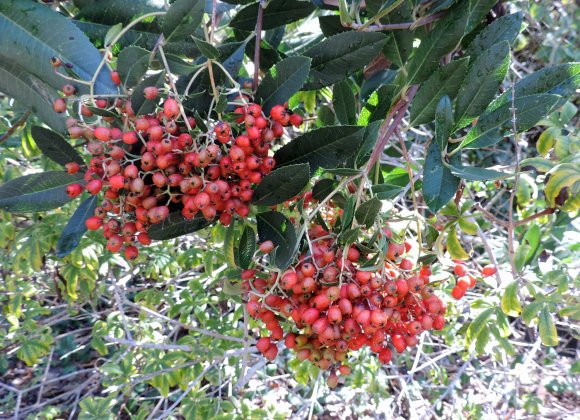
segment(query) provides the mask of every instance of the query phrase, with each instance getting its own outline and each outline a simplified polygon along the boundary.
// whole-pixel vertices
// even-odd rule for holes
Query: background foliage
[[[578,89],[580,73],[577,27],[580,13],[574,2],[396,1],[339,2],[272,0],[264,10],[259,63],[255,61],[255,29],[259,3],[231,0],[215,4],[219,29],[212,45],[200,25],[211,21],[212,2],[178,0],[174,2],[86,0],[47,2],[1,0],[0,5],[0,133],[0,292],[0,416],[23,418],[209,418],[274,418],[324,416],[519,416],[574,417],[578,415],[579,223]],[[188,82],[208,59],[218,62],[241,84],[252,81],[256,64],[263,72],[255,97],[267,108],[285,101],[307,121],[295,140],[277,151],[278,177],[293,175],[301,188],[308,183],[321,198],[375,157],[381,162],[370,174],[372,196],[383,201],[373,212],[371,203],[350,217],[365,225],[367,212],[418,218],[427,258],[439,260],[434,271],[444,281],[449,260],[472,258],[477,268],[493,262],[500,272],[480,282],[459,304],[450,299],[451,284],[441,282],[449,307],[448,323],[442,332],[422,338],[418,347],[385,366],[363,351],[352,360],[353,374],[335,391],[327,390],[319,369],[298,361],[285,350],[274,363],[266,361],[253,347],[260,328],[242,309],[234,250],[251,235],[240,222],[230,233],[220,225],[190,224],[176,218],[151,236],[157,240],[132,264],[106,250],[101,235],[84,231],[84,218],[96,204],[89,199],[79,206],[64,194],[64,186],[76,180],[63,173],[61,165],[75,159],[81,140],[66,149],[53,136],[66,132],[65,120],[51,110],[64,81],[49,64],[54,55],[73,65],[68,74],[93,83],[79,86],[80,94],[106,95],[117,91],[106,65],[97,73],[105,48],[126,89],[134,89],[134,109],[149,113],[155,105],[141,98],[144,86],[163,83],[166,67],[154,49],[162,33],[168,65],[186,107],[206,118],[230,92],[231,82],[216,66],[216,78],[223,89],[213,99],[206,70],[185,91]],[[275,176],[256,194],[258,206],[273,206],[299,193]],[[274,227],[286,216],[258,207],[249,224],[261,240],[281,234]],[[286,233],[276,255],[276,266],[289,265],[296,238]],[[415,223],[391,224],[417,238]],[[380,26],[414,23],[404,30]]]

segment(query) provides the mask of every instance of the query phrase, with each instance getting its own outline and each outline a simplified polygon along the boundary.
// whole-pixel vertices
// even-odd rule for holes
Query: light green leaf
[[[522,308],[518,296],[518,292],[519,286],[517,281],[514,281],[507,286],[505,290],[502,298],[501,305],[502,310],[506,315],[514,317],[519,316],[522,310]]]

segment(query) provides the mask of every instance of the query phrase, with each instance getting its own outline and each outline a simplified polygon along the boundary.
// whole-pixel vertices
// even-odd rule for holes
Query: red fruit
[[[356,248],[352,247],[351,246],[348,250],[347,255],[347,259],[352,262],[357,262],[360,256],[360,253]]]
[[[118,85],[122,84],[121,83],[120,77],[117,71],[113,71],[112,73],[111,71],[111,80],[112,80],[114,84]]]
[[[461,264],[456,264],[454,267],[454,273],[458,276],[465,276],[465,275],[467,272],[465,265]]]
[[[57,98],[53,103],[53,110],[57,113],[62,113],[66,112],[67,107],[66,102],[63,98]]]
[[[96,231],[97,230],[103,225],[103,221],[100,217],[94,216],[92,216],[85,220],[85,224],[88,230]]]
[[[131,261],[137,258],[139,254],[138,248],[132,245],[130,245],[125,248],[125,258],[130,261]]]
[[[482,275],[486,277],[492,276],[493,275],[497,272],[497,268],[492,264],[491,264],[483,267],[482,271]]]
[[[328,321],[332,324],[339,324],[342,320],[342,313],[339,307],[337,306],[333,306],[328,309],[327,315]]]
[[[83,191],[83,187],[79,184],[71,184],[66,187],[66,191],[68,196],[72,198],[79,196],[82,192]]]
[[[331,372],[331,373],[327,379],[327,384],[330,389],[333,389],[337,387],[339,379],[335,372]]]
[[[303,122],[303,118],[301,115],[297,114],[292,114],[290,117],[290,124],[296,127],[300,126]]]
[[[302,321],[307,325],[312,325],[318,318],[319,320],[320,312],[318,309],[314,308],[307,308],[302,315]]]
[[[74,162],[70,162],[65,165],[65,168],[69,174],[73,174],[77,173],[80,169],[80,165],[78,163]]]
[[[111,131],[109,128],[105,127],[97,127],[94,131],[94,137],[101,141],[106,142],[110,140],[111,138]]]
[[[109,178],[109,183],[111,187],[117,190],[123,189],[125,186],[125,178],[121,175],[115,175]]]
[[[392,358],[392,353],[390,349],[389,348],[385,348],[379,352],[378,358],[380,362],[386,364],[390,362]]]
[[[98,194],[101,190],[103,185],[103,183],[101,179],[92,179],[94,180],[90,180],[86,185],[85,188],[90,194],[94,195]]]
[[[109,238],[107,242],[107,249],[112,252],[115,253],[119,251],[123,245],[123,239],[120,235],[116,234],[112,234]]]
[[[270,253],[274,248],[274,243],[271,241],[266,241],[262,243],[261,243],[259,248],[261,252],[265,253],[266,254]]]
[[[145,98],[149,100],[153,100],[157,98],[159,90],[157,87],[153,86],[151,86],[144,88],[144,90],[143,90]]]
[[[443,315],[437,315],[433,320],[433,329],[437,330],[441,330],[444,328],[445,322],[445,317],[444,319]]]
[[[413,267],[413,263],[409,260],[405,258],[406,259],[402,259],[399,265],[399,267],[403,270],[411,270]]]
[[[281,105],[275,105],[270,111],[270,115],[274,120],[279,121],[283,119],[286,112],[285,107]]]
[[[464,276],[457,279],[457,287],[461,289],[465,292],[470,286],[471,281],[469,277],[468,276]]]
[[[276,358],[278,351],[278,350],[275,344],[271,344],[267,351],[264,353],[264,357],[267,359],[272,361],[273,360]]]
[[[137,234],[137,239],[141,244],[146,246],[151,244],[152,241],[147,232],[141,232],[138,236]]]
[[[455,286],[457,287],[454,287],[451,294],[453,298],[457,300],[461,299],[464,295],[465,293],[465,289],[458,287],[460,286]]]
[[[262,337],[257,341],[256,346],[256,348],[263,354],[268,350],[271,344],[271,342],[269,338],[267,337]]]
[[[165,117],[170,119],[175,117],[180,114],[179,106],[178,102],[175,99],[169,98],[167,99],[166,99],[163,105],[163,110]]]
[[[76,89],[73,85],[69,84],[67,84],[62,87],[62,92],[63,92],[65,96],[71,96],[75,94],[76,93]]]

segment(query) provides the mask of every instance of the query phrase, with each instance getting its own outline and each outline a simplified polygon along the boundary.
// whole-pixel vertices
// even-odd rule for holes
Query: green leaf
[[[526,256],[525,263],[529,264],[539,248],[542,235],[542,233],[538,225],[534,224],[529,226],[522,240],[522,244],[527,244],[530,248],[530,249]]]
[[[333,88],[333,106],[335,114],[339,122],[344,125],[352,124],[356,124],[356,109],[355,98],[351,88],[347,81],[342,81],[335,84]]]
[[[258,234],[260,242],[271,240],[277,247],[275,257],[275,263],[278,268],[283,269],[287,268],[293,259],[297,241],[296,233],[292,224],[288,218],[282,214],[271,210],[270,212],[260,213],[256,216],[257,222]]]
[[[252,199],[254,204],[272,206],[280,204],[298,195],[308,183],[310,178],[310,169],[308,164],[304,164],[290,165],[278,168],[267,175],[264,178],[255,190]]]
[[[515,92],[516,102],[518,98],[544,93],[557,95],[566,98],[574,94],[576,90],[580,87],[580,63],[567,63],[551,67],[543,68],[527,76],[515,84]],[[487,111],[492,111],[506,104],[511,104],[512,98],[512,90],[510,87],[492,103]]]
[[[143,15],[154,12],[161,12],[165,10],[162,3],[149,0],[73,0],[74,5],[79,8],[79,13],[76,18],[91,22],[97,22],[112,25],[118,24],[121,29],[137,18]],[[158,19],[147,23],[147,27],[158,32],[160,28]],[[100,41],[104,38],[100,36]]]
[[[539,154],[543,156],[547,156],[550,151],[553,147],[557,138],[561,137],[561,129],[554,127],[548,127],[539,137],[536,144],[536,148]]]
[[[381,184],[376,184],[371,187],[372,192],[380,199],[385,200],[389,200],[394,198],[398,196],[404,189],[404,187],[395,184],[387,183],[383,183]]]
[[[263,12],[263,22],[262,29],[265,30],[271,29],[291,23],[304,18],[311,14],[315,10],[315,6],[310,2],[294,0],[271,0]],[[230,22],[230,27],[247,31],[251,31],[255,30],[256,24],[256,19],[258,12],[258,3],[253,4],[245,7],[238,12]]]
[[[568,307],[562,308],[559,313],[560,313],[560,316],[564,317],[568,317],[574,320],[579,321],[580,321],[580,306],[570,306]]]
[[[187,219],[182,216],[180,211],[169,214],[169,217],[162,222],[154,225],[150,228],[149,233],[152,240],[163,240],[175,238],[181,236],[201,230],[211,225],[214,222],[208,222],[202,215],[198,214],[192,219]]]
[[[500,141],[505,133],[513,130],[513,123],[514,113],[511,107],[512,103],[506,103],[491,111],[485,111],[478,120],[477,125],[470,131],[462,142],[459,147],[464,148],[472,149],[485,147],[493,145]],[[525,131],[535,126],[541,118],[550,113],[557,105],[561,97],[557,95],[545,94],[538,94],[516,98],[514,102],[515,114],[515,127],[517,132]]]
[[[156,110],[157,100],[147,100],[144,95],[144,89],[150,86],[163,87],[165,77],[165,73],[163,70],[162,72],[145,77],[145,79],[135,87],[131,96],[131,104],[135,115],[142,115],[151,113]]]
[[[422,185],[423,196],[426,204],[433,213],[437,213],[442,208],[452,199],[459,185],[459,178],[455,177],[447,167],[443,164],[441,156],[441,151],[436,141],[432,141],[429,146],[423,172],[423,187]]]
[[[495,326],[493,325],[489,325],[490,332],[494,335],[495,339],[497,340],[502,348],[508,355],[512,356],[516,354],[516,351],[514,347],[507,338],[503,337],[500,333],[499,329]]]
[[[55,162],[63,166],[71,162],[75,162],[80,165],[84,165],[84,162],[82,158],[78,153],[62,136],[55,132],[40,126],[32,126],[31,130],[31,134],[36,144],[43,154]]]
[[[308,77],[311,59],[306,57],[296,56],[284,59],[271,68],[263,79],[258,88],[256,94],[256,101],[260,102],[265,112],[269,112],[274,105],[283,104],[289,100],[291,96],[298,92],[305,82]]]
[[[0,61],[10,61],[32,74],[55,89],[59,89],[65,82],[59,75],[55,74],[54,69],[51,64],[51,57],[57,57],[72,66],[71,69],[83,80],[91,80],[102,59],[100,52],[96,49],[85,35],[70,20],[51,8],[31,0],[10,0],[4,1],[0,7],[0,55],[4,56]],[[97,77],[95,85],[95,94],[111,94],[117,91],[116,86],[112,83],[109,70],[105,65]],[[77,88],[80,94],[89,93],[86,85],[78,84]],[[26,78],[23,74],[20,78]]]
[[[473,63],[468,72],[459,91],[455,108],[455,131],[466,126],[476,118],[483,112],[494,97],[509,68],[510,54],[509,44],[505,41],[495,45],[481,54]]]
[[[53,100],[59,96],[58,91],[45,83],[40,79],[26,71],[24,68],[9,60],[0,59],[0,91],[16,100],[17,104],[35,113],[37,117],[50,127],[55,130],[62,133],[66,132],[66,120],[64,115],[55,113],[53,109]]]
[[[506,288],[503,296],[501,302],[501,306],[503,313],[509,316],[516,317],[521,313],[522,309],[517,293],[519,288],[519,285],[517,281],[513,281]]]
[[[49,335],[47,336],[42,336],[39,338],[24,338],[18,350],[17,355],[19,359],[25,362],[27,366],[32,366],[36,364],[40,358],[48,354],[50,350],[50,345],[53,341],[51,336]]]
[[[580,182],[580,166],[576,163],[564,163],[556,166],[548,172],[549,177],[544,189],[544,191],[548,205],[552,207],[556,206],[556,201],[563,190],[567,188],[570,189]]]
[[[180,39],[189,38],[198,28],[202,22],[205,5],[205,0],[177,0],[172,3],[164,18],[162,29],[165,39],[174,41]]]
[[[329,169],[339,167],[349,159],[358,149],[363,139],[365,128],[354,126],[335,126],[333,127],[325,127],[310,131],[298,137],[288,144],[284,146],[275,153],[274,157],[278,166],[285,166],[293,164],[306,163],[310,164],[310,172],[314,173],[321,167]]]
[[[74,248],[76,248],[87,229],[85,223],[88,218],[93,216],[97,203],[97,195],[88,198],[81,203],[67,223],[58,240],[56,248],[56,254],[58,258],[63,258],[72,252]]]
[[[459,90],[466,73],[469,61],[469,58],[463,58],[458,60],[453,61],[435,72],[421,86],[414,98],[411,108],[410,125],[415,126],[432,122],[434,120],[437,106],[442,97],[447,96],[451,99],[455,98]]]
[[[238,246],[238,253],[239,257],[238,260],[240,268],[244,269],[248,269],[251,265],[253,261],[253,257],[256,250],[256,244],[255,231],[249,226],[245,226],[240,239]]]
[[[470,235],[474,235],[477,233],[478,225],[472,217],[468,217],[462,216],[457,219],[460,228],[462,231]]]
[[[335,180],[326,178],[318,181],[314,186],[312,190],[312,195],[316,200],[321,201],[325,199],[329,195],[333,192],[336,187],[337,183]]]
[[[356,201],[356,196],[351,195],[348,199],[346,204],[342,215],[341,226],[341,231],[345,231],[350,229],[353,219],[355,211]]]
[[[457,177],[470,181],[485,181],[497,179],[502,179],[507,178],[513,176],[513,174],[501,172],[493,170],[481,168],[456,165],[452,165],[450,168],[452,174]]]
[[[542,343],[546,346],[554,346],[558,345],[558,339],[556,327],[553,318],[546,305],[541,309],[539,316],[539,320],[538,324],[539,332]]]
[[[457,236],[456,226],[452,224],[448,231],[447,242],[447,250],[452,258],[460,260],[469,260],[469,254],[465,251],[461,245]]]
[[[414,32],[410,30],[394,30],[389,33],[389,39],[383,48],[382,51],[386,58],[397,65],[400,68],[404,66],[413,48]],[[381,18],[381,23],[386,24],[392,24],[406,22],[413,20],[413,14],[412,5],[407,1],[403,1],[403,3],[392,12]]]
[[[464,15],[463,19],[467,18],[467,24],[465,28],[465,34],[467,34],[474,30],[497,2],[493,0],[469,0],[469,3],[467,16]]]
[[[453,123],[453,115],[451,102],[448,96],[443,96],[437,105],[435,116],[435,131],[434,140],[441,151],[447,150],[448,140],[451,134]]]
[[[490,318],[494,312],[494,308],[488,308],[484,310],[472,321],[467,330],[466,337],[466,341],[467,345],[474,342],[485,329],[487,329],[487,325]]]
[[[527,256],[531,250],[530,246],[526,244],[521,244],[517,249],[514,257],[515,267],[518,273],[522,271],[525,265],[526,260]]]
[[[466,55],[474,57],[477,57],[485,51],[493,46],[501,43],[505,41],[511,45],[522,29],[523,19],[523,13],[519,12],[513,14],[505,15],[494,21],[483,30],[477,36],[470,44],[466,51]]]
[[[117,69],[123,86],[127,88],[131,88],[138,84],[141,79],[146,73],[149,67],[149,62],[150,52],[142,48],[135,46],[131,46],[121,50],[118,56],[117,63]]]
[[[540,301],[535,301],[530,303],[525,306],[522,312],[522,320],[528,325],[530,325],[532,320],[537,317],[541,308],[544,303]]]
[[[33,212],[50,210],[61,206],[72,200],[66,193],[66,187],[71,184],[84,182],[82,173],[71,175],[64,171],[49,171],[47,172],[33,174],[14,179],[0,186],[0,208],[10,212]]]
[[[230,224],[226,229],[223,245],[223,250],[226,261],[230,267],[237,267],[235,256],[234,247],[236,227],[235,229],[236,221],[237,219],[233,218]]]
[[[424,82],[437,69],[440,58],[444,55],[452,51],[458,44],[463,36],[466,23],[465,17],[456,12],[449,12],[438,23],[433,31],[425,33],[418,48],[414,52],[408,63],[407,80],[407,85],[418,84]]]
[[[381,209],[382,205],[381,200],[374,196],[373,198],[361,204],[357,209],[355,215],[357,222],[362,225],[365,225],[368,230],[373,225],[378,214]]]
[[[367,162],[370,157],[378,139],[378,135],[381,125],[381,121],[373,121],[366,126],[365,131],[363,138],[363,141],[357,153],[355,160],[356,165],[352,165],[360,168]]]
[[[312,90],[331,85],[347,77],[354,72],[362,68],[375,58],[387,40],[383,34],[367,32],[353,32],[349,31],[331,37],[308,49],[303,55],[312,58],[311,70],[309,80],[302,90]]]
[[[205,57],[216,60],[220,58],[220,53],[218,49],[211,44],[205,41],[198,38],[192,36],[193,40],[197,47]]]

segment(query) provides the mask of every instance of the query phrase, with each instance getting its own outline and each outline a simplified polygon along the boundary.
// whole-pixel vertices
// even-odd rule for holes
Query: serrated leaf
[[[472,321],[467,330],[466,337],[466,341],[467,345],[474,342],[479,336],[487,327],[488,320],[490,319],[494,312],[494,308],[488,308],[484,310]]]
[[[451,172],[454,176],[470,181],[485,181],[497,179],[502,179],[511,177],[513,174],[501,172],[484,168],[470,167],[457,165],[453,165],[449,167]]]
[[[272,67],[260,83],[256,93],[256,101],[260,102],[265,112],[269,112],[274,105],[283,104],[289,100],[291,96],[300,90],[308,77],[311,59],[306,57],[297,56],[284,59]]]
[[[253,204],[272,206],[280,204],[298,195],[308,183],[310,178],[310,169],[308,164],[289,165],[276,169],[264,177],[264,178],[255,190],[252,198]]]
[[[277,151],[274,156],[276,162],[278,166],[286,166],[291,164],[308,163],[310,166],[310,172],[314,173],[321,167],[330,169],[340,166],[346,162],[358,149],[363,139],[365,128],[354,126],[337,126],[333,127],[326,127],[310,131],[298,137]]]
[[[220,53],[218,49],[209,43],[193,36],[190,38],[192,38],[197,47],[206,58],[216,60],[220,58]]]
[[[187,38],[195,32],[202,22],[205,5],[205,0],[177,0],[172,3],[163,20],[162,30],[166,40],[175,40]]]
[[[31,130],[31,134],[36,144],[43,154],[55,162],[63,166],[68,163],[75,162],[80,165],[84,165],[84,162],[82,158],[74,148],[59,134],[51,130],[38,126],[32,126]]]
[[[84,183],[82,173],[71,175],[64,171],[49,171],[46,172],[28,175],[14,179],[1,185],[0,188],[0,208],[10,212],[33,212],[50,210],[61,206],[72,200],[66,193],[66,187],[71,184],[78,183]]]
[[[141,79],[146,73],[149,67],[149,60],[150,52],[142,48],[135,46],[129,46],[129,47],[122,49],[118,56],[117,63],[117,69],[123,86],[127,88],[131,88],[138,84]]]
[[[256,244],[255,231],[249,226],[245,226],[240,239],[238,246],[238,260],[240,268],[244,269],[248,269],[251,265],[253,261],[253,257],[256,250]]]
[[[67,223],[58,240],[56,248],[56,254],[58,258],[63,258],[72,252],[76,248],[87,229],[85,223],[86,220],[93,215],[97,204],[97,195],[88,198],[81,203]]]
[[[230,224],[226,229],[223,244],[223,249],[225,260],[231,268],[237,267],[234,250],[235,236],[236,229],[235,227],[237,219],[233,218]]]
[[[394,30],[389,33],[389,40],[385,45],[382,50],[386,58],[394,63],[399,67],[404,66],[413,48],[414,32],[410,30]],[[381,23],[386,24],[392,24],[406,22],[413,20],[413,8],[409,1],[403,1],[394,11],[381,18]]]
[[[293,259],[297,241],[296,233],[292,224],[288,218],[282,214],[271,210],[270,212],[260,213],[256,216],[258,232],[260,242],[271,240],[277,246],[275,258],[275,264],[279,269],[286,269]]]
[[[370,157],[378,139],[379,130],[382,122],[380,121],[373,121],[366,126],[363,138],[363,141],[357,153],[355,160],[355,166],[360,168],[367,162]]]
[[[338,121],[343,125],[354,124],[356,123],[356,109],[355,98],[351,88],[347,81],[340,81],[333,86],[333,108]]]
[[[50,127],[55,130],[62,133],[66,132],[66,121],[64,115],[55,113],[53,109],[53,100],[59,96],[57,90],[53,88],[12,61],[0,59],[0,91],[16,100],[17,104],[35,113],[37,117]]]
[[[352,32],[348,31],[331,37],[308,49],[303,55],[312,58],[310,77],[302,90],[312,90],[331,85],[345,78],[366,65],[375,57],[386,42],[386,38],[382,33],[360,32]]]
[[[359,205],[356,211],[355,216],[358,223],[366,226],[367,230],[373,225],[377,216],[380,211],[382,206],[382,202],[377,197],[373,197],[373,198]]]
[[[438,146],[440,151],[447,150],[448,140],[451,134],[453,123],[453,115],[451,102],[449,97],[445,95],[439,101],[436,108],[435,117],[435,128],[434,141]]]
[[[163,240],[175,238],[181,236],[201,230],[211,225],[214,222],[208,222],[202,215],[197,215],[192,219],[187,219],[182,216],[180,211],[169,214],[169,217],[162,222],[154,225],[150,228],[149,233],[152,240]]]
[[[335,180],[325,178],[317,181],[312,190],[312,195],[316,200],[321,201],[325,199],[329,195],[333,192],[336,187],[337,183]]]
[[[412,104],[410,111],[410,125],[415,126],[432,122],[436,114],[436,109],[441,99],[446,96],[450,99],[454,99],[458,92],[466,74],[469,61],[469,58],[464,58],[453,61],[432,74],[421,86],[414,98]]]
[[[542,343],[546,346],[554,346],[558,345],[558,337],[556,327],[554,323],[553,317],[549,311],[547,306],[544,306],[540,312],[539,317],[538,324],[539,332]]]
[[[553,168],[548,172],[549,178],[544,188],[544,191],[548,205],[552,207],[556,206],[556,200],[565,188],[575,189],[577,184],[580,183],[580,166],[575,163],[563,163]]]
[[[118,23],[114,25],[110,27],[110,28],[107,32],[104,39],[104,43],[105,47],[110,46],[111,44],[118,35],[122,32],[123,26],[121,23]]]
[[[517,293],[519,288],[519,285],[517,281],[513,281],[506,288],[503,296],[501,302],[501,306],[503,313],[509,316],[516,317],[521,313],[522,309]]]
[[[306,1],[290,0],[271,0],[268,4],[263,13],[263,20],[262,29],[265,30],[271,29],[291,23],[304,18],[311,14],[315,10],[315,6],[311,3]],[[256,26],[256,19],[258,12],[258,3],[253,4],[245,7],[238,12],[230,22],[230,26],[237,29],[248,31],[253,31]]]
[[[408,63],[407,80],[408,85],[423,83],[437,68],[440,58],[444,55],[452,51],[458,44],[463,36],[466,23],[466,19],[462,14],[455,11],[446,14],[437,24],[433,31],[425,33],[418,48],[414,52]]]
[[[343,212],[341,219],[341,230],[344,231],[350,229],[353,219],[355,213],[356,199],[355,195],[351,195],[348,199]]]
[[[469,0],[469,4],[467,14],[467,16],[464,15],[464,19],[467,18],[467,24],[465,28],[465,34],[470,33],[481,21],[489,12],[492,8],[497,2],[493,0]]]
[[[554,163],[544,158],[538,157],[533,158],[529,158],[525,159],[520,162],[522,172],[523,171],[528,171],[532,170],[541,173],[546,173],[554,167]]]
[[[135,115],[144,115],[155,111],[157,100],[147,100],[144,95],[144,89],[150,86],[163,87],[165,79],[165,73],[163,70],[162,72],[148,76],[134,88],[131,97],[131,104]]]
[[[523,19],[523,14],[520,12],[503,16],[489,24],[484,30],[480,32],[474,40],[470,44],[466,51],[466,55],[474,57],[478,56],[491,47],[504,41],[508,42],[510,44],[514,41],[522,29]]]
[[[464,260],[469,260],[469,254],[464,250],[459,241],[455,225],[451,225],[451,226],[448,230],[447,243],[447,250],[453,259]]]
[[[422,185],[423,197],[426,204],[433,213],[437,213],[442,208],[452,199],[459,185],[460,179],[453,175],[449,169],[443,164],[439,147],[436,141],[432,141],[429,146],[423,172],[423,187]]]
[[[55,73],[51,63],[51,57],[59,57],[63,63],[67,63],[72,67],[67,67],[76,73],[81,80],[91,80],[102,59],[100,52],[96,49],[83,32],[68,19],[56,11],[40,3],[31,0],[3,1],[0,10],[0,50],[4,55],[9,53],[8,60],[32,74],[55,89],[60,89],[64,83],[62,77]],[[105,65],[100,71],[94,86],[94,94],[113,94],[118,90],[111,80],[109,69]],[[88,86],[79,83],[77,87],[79,94],[85,94],[89,92]],[[24,78],[24,74],[17,77]]]
[[[482,113],[495,96],[501,83],[505,77],[509,67],[510,55],[510,51],[509,44],[504,41],[499,44],[495,45],[481,54],[473,63],[466,75],[457,97],[454,116],[455,122],[454,132],[466,126]]]

